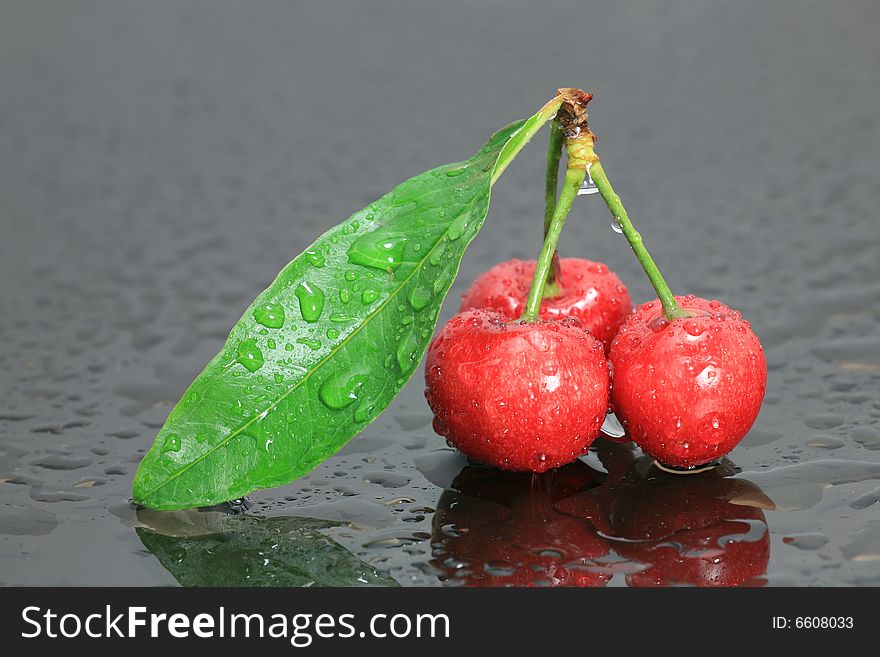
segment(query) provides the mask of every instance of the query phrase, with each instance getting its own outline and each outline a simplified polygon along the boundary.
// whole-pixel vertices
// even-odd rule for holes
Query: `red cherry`
[[[590,523],[555,510],[553,505],[560,500],[597,485],[596,473],[582,462],[577,461],[564,467],[536,476],[530,474],[503,472],[490,468],[469,466],[464,468],[440,498],[434,519],[432,536],[433,562],[441,580],[472,587],[517,586],[605,586],[611,575],[594,561],[608,552],[609,548]]]
[[[609,373],[603,347],[573,319],[541,321],[536,323],[508,322],[497,312],[486,310],[467,310],[453,317],[438,333],[429,347],[426,360],[426,398],[435,415],[434,427],[450,444],[477,461],[507,470],[540,472],[569,463],[585,452],[598,435],[607,410],[609,385]]]
[[[685,476],[667,474],[654,467],[649,457],[641,457],[622,478],[558,502],[557,509],[594,524],[617,554],[632,563],[643,566],[626,575],[627,585],[636,587],[681,585],[704,586],[732,586],[760,584],[769,562],[770,544],[765,515],[759,505],[771,504],[756,485],[746,480],[730,478],[733,468],[720,467],[709,473]]]
[[[694,312],[695,316],[668,321],[664,316],[658,300],[646,303],[627,319],[612,343],[609,355],[613,373],[612,408],[632,439],[646,452],[662,463],[682,467],[692,467],[715,461],[732,450],[745,435],[757,417],[765,392],[767,368],[760,341],[740,314],[718,301],[687,296],[676,298],[682,308]]]
[[[570,316],[577,317],[585,329],[589,330],[607,348],[623,321],[632,311],[632,303],[626,288],[616,274],[602,263],[576,258],[562,258],[561,263],[563,290],[559,296],[542,300],[539,311],[541,319],[560,319]],[[496,265],[479,276],[463,296],[461,310],[473,308],[487,308],[496,310],[510,320],[517,320],[523,313],[537,262],[514,259]]]

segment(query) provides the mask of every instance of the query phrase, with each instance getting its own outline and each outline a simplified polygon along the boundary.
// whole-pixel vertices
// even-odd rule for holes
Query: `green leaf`
[[[442,302],[456,276],[464,251],[485,221],[493,180],[548,117],[546,111],[497,131],[477,155],[464,162],[443,166],[414,177],[326,233],[282,270],[274,282],[253,302],[231,332],[225,346],[196,379],[176,405],[141,464],[134,481],[134,501],[155,509],[176,509],[210,505],[246,495],[257,489],[282,485],[300,477],[329,457],[372,421],[389,404],[415,370],[431,338]]]
[[[163,533],[147,527],[138,527],[136,531],[142,543],[182,586],[256,587],[267,586],[290,587],[323,586],[397,586],[397,582],[379,573],[321,531],[339,523],[298,517],[264,518],[245,515],[224,516],[210,511],[209,523],[183,524],[172,533]]]

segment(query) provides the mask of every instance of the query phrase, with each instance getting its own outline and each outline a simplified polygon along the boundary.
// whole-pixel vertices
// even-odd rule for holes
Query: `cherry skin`
[[[610,578],[607,568],[601,568],[595,561],[609,552],[608,546],[589,522],[555,510],[554,505],[561,500],[599,484],[598,473],[582,462],[576,462],[542,474],[503,472],[493,468],[465,466],[438,501],[432,532],[433,565],[442,581],[470,587],[518,586],[587,587],[605,586]]]
[[[609,372],[602,345],[573,318],[532,323],[510,322],[496,312],[488,310],[467,310],[453,317],[438,333],[429,347],[426,360],[426,398],[435,416],[434,429],[452,445],[474,460],[506,470],[542,472],[571,462],[584,452],[598,435],[607,410],[609,387]]]
[[[560,319],[571,316],[578,318],[585,329],[589,330],[607,349],[622,323],[632,310],[632,304],[627,289],[616,274],[602,263],[576,258],[562,258],[561,263],[563,290],[558,296],[543,299],[538,313],[542,319]],[[510,320],[518,319],[523,313],[537,262],[514,259],[496,265],[479,276],[463,296],[461,311],[473,308],[487,308],[495,310]]]
[[[658,300],[646,303],[627,319],[612,342],[609,357],[613,373],[612,408],[629,435],[645,452],[666,465],[688,468],[714,462],[732,450],[745,435],[757,417],[765,391],[767,370],[764,354],[759,340],[741,314],[718,301],[689,296],[676,298],[682,308],[692,312],[694,316],[668,321]]]

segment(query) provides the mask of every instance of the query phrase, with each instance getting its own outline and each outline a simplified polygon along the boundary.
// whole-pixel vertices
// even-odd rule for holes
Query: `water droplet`
[[[164,438],[160,451],[163,454],[180,451],[182,444],[181,440],[178,435],[171,433]]]
[[[325,297],[324,292],[316,286],[306,281],[302,281],[296,288],[295,293],[299,301],[301,314],[304,320],[311,323],[318,321],[322,313],[324,305]]]
[[[369,304],[378,299],[380,295],[378,291],[368,288],[362,291],[361,298],[362,304]]]
[[[351,295],[348,289],[344,289],[340,291],[340,300],[344,305],[350,303]]]
[[[318,268],[323,267],[325,263],[325,259],[323,254],[318,250],[314,249],[310,249],[305,252],[306,257],[309,262],[314,266]]]
[[[418,359],[418,354],[419,340],[418,335],[411,325],[405,332],[401,338],[396,352],[397,360],[401,370],[405,374],[410,372],[415,366]]]
[[[620,222],[620,218],[616,216],[612,216],[610,225],[612,229],[615,233],[622,234],[623,230],[622,226]]]
[[[340,333],[338,329],[332,328],[331,328],[327,330],[326,334],[328,338],[329,339],[334,340],[338,338]]]
[[[426,287],[416,286],[409,295],[409,303],[416,311],[420,310],[427,306],[432,296],[432,291]]]
[[[588,171],[586,176],[580,187],[577,192],[578,196],[583,195],[589,195],[594,194],[599,192],[598,188],[595,184],[590,175]]]
[[[369,380],[369,376],[362,374],[354,374],[342,371],[330,376],[324,381],[319,390],[319,398],[329,409],[338,410],[346,408],[358,400],[362,388]]]
[[[386,228],[381,228],[362,236],[352,244],[347,253],[349,262],[367,267],[388,271],[394,271],[402,262],[407,237],[398,233],[391,232]]]
[[[343,313],[333,312],[329,317],[330,321],[337,323],[343,323],[351,321],[351,317]]]
[[[344,275],[345,280],[351,282],[357,279],[358,277],[357,273],[356,273],[352,271],[346,271]]]
[[[555,375],[558,371],[558,366],[555,362],[551,360],[544,363],[541,368],[542,373],[547,376],[551,376]]]
[[[661,316],[654,319],[649,323],[649,327],[653,332],[657,333],[663,330],[668,326],[670,322],[665,317]]]
[[[439,272],[433,284],[433,289],[435,293],[439,294],[447,285],[451,277],[451,273],[447,270]]]
[[[285,315],[283,307],[279,304],[269,302],[261,304],[253,310],[253,316],[258,323],[266,327],[276,329],[280,328],[284,325]]]
[[[237,361],[242,364],[245,368],[251,372],[255,372],[263,366],[264,358],[261,350],[257,347],[255,339],[247,339],[240,343],[237,350]]]
[[[440,264],[446,248],[445,243],[441,241],[434,249],[429,258],[429,262],[432,266],[436,266]]]
[[[275,373],[274,373],[273,377],[276,383],[282,383],[284,378],[282,374],[277,372]]]
[[[317,340],[302,337],[302,338],[297,339],[297,343],[302,344],[308,347],[313,350],[318,350],[321,346],[321,342]]]
[[[471,219],[471,215],[469,211],[465,211],[452,222],[447,230],[447,234],[450,240],[454,241],[460,238],[464,233],[468,226],[468,224]]]
[[[703,327],[700,323],[695,320],[688,320],[683,325],[685,332],[694,337],[701,335],[704,331]]]
[[[275,340],[271,338],[267,340],[267,347],[270,349],[275,349],[277,346]]]
[[[460,168],[448,170],[445,173],[446,176],[451,177],[455,177],[461,175],[467,171],[467,167],[460,167]]]

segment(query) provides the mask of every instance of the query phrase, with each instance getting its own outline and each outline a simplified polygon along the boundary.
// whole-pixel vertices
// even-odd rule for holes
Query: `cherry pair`
[[[765,391],[766,366],[760,342],[740,313],[717,301],[688,296],[675,298],[682,315],[669,320],[659,300],[646,303],[633,313],[629,295],[618,277],[603,264],[577,259],[562,260],[565,285],[559,295],[542,301],[539,322],[519,322],[535,262],[511,261],[497,265],[479,277],[463,298],[462,310],[440,330],[428,350],[426,366],[426,396],[435,416],[434,427],[448,442],[475,460],[504,469],[541,472],[571,462],[586,451],[599,434],[609,405],[637,445],[664,465],[692,469],[718,460],[740,441],[756,419]]]

